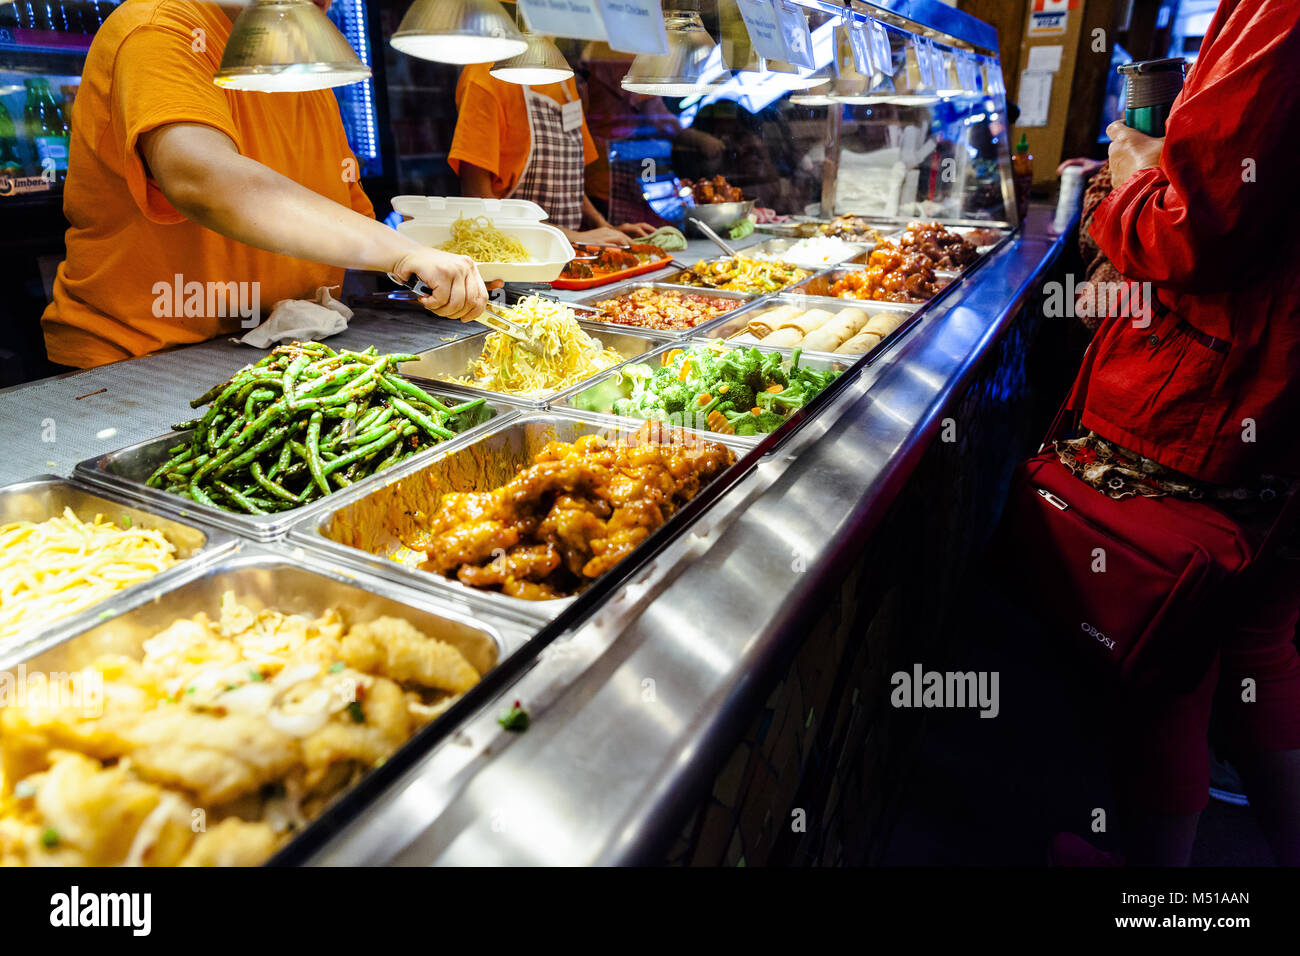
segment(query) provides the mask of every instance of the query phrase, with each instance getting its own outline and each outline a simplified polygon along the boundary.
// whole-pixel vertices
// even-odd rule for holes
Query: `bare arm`
[[[469,320],[481,313],[488,294],[473,260],[425,247],[377,221],[313,192],[262,164],[240,154],[234,142],[223,133],[206,125],[179,123],[160,127],[141,136],[139,150],[153,179],[172,206],[185,217],[228,238],[275,253],[346,268],[395,273],[404,278],[414,273],[434,290],[422,303],[432,310],[447,317]]]

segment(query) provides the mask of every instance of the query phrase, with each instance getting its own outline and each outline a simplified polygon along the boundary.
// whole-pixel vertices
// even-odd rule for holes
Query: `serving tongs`
[[[693,223],[726,254],[733,257],[737,255],[737,251],[724,240],[709,226],[698,218],[694,217],[690,217],[690,221]]]
[[[530,328],[514,321],[486,306],[484,311],[474,320],[519,342],[524,349],[543,357],[551,357],[559,354],[559,349],[552,347],[538,338]],[[413,275],[407,279],[402,279],[390,272],[388,278],[420,298],[428,297],[432,291],[428,285]]]

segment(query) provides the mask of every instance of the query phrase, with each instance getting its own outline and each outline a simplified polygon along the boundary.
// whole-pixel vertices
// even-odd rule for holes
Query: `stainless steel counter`
[[[936,433],[946,410],[1060,250],[1060,239],[1046,231],[1051,210],[1034,210],[1023,233],[1004,245],[925,314],[920,324],[838,396],[836,402],[763,461],[575,632],[548,645],[514,685],[428,754],[312,857],[312,863],[483,864],[512,863],[585,864],[651,860],[663,848],[681,801],[711,778],[764,689],[762,675],[797,643],[817,585],[860,549]],[[77,461],[158,433],[189,414],[188,398],[259,354],[246,347],[214,342],[0,392],[0,434],[8,453],[0,463],[0,483],[50,471],[67,474]],[[330,345],[414,351],[477,328],[409,314],[385,316],[363,313]],[[494,719],[514,698],[524,701],[534,720],[527,734],[508,734]],[[709,245],[693,242],[687,261],[713,253]]]

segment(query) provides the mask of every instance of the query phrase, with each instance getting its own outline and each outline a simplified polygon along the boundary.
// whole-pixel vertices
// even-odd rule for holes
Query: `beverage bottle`
[[[35,145],[41,172],[51,168],[60,182],[66,177],[68,157],[69,127],[46,79],[40,76],[24,80],[27,91],[26,104],[24,114],[28,136]]]
[[[19,137],[12,118],[0,101],[0,176],[9,177],[17,177],[23,175],[24,169],[19,144]]]
[[[1030,192],[1033,181],[1033,157],[1029,153],[1026,135],[1022,133],[1020,140],[1016,144],[1012,159],[1013,177],[1019,220],[1023,222],[1028,210]]]

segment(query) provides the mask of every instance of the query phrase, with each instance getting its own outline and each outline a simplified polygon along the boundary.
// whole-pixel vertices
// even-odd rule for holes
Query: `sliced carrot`
[[[679,380],[684,381],[689,378],[692,370],[692,364],[689,360],[682,363],[681,369],[679,371]]]
[[[769,393],[779,393],[784,390],[784,386],[783,386],[778,383],[773,383],[775,384],[769,386],[765,391]]]
[[[661,363],[664,366],[668,366],[672,364],[678,356],[684,354],[684,349],[673,349],[663,355]]]
[[[756,407],[751,408],[751,414],[755,416],[759,416],[761,412],[760,408],[756,406]]]
[[[704,392],[697,398],[697,404],[702,407],[708,405],[712,401],[712,397],[709,392]]]

